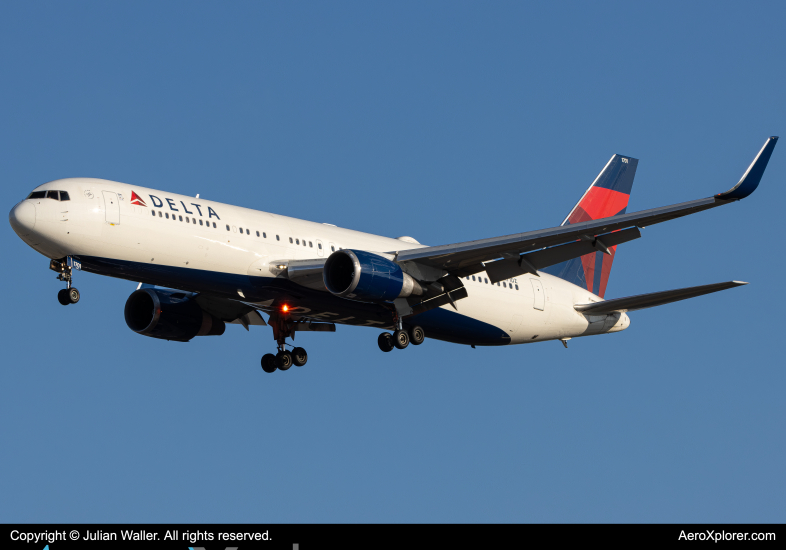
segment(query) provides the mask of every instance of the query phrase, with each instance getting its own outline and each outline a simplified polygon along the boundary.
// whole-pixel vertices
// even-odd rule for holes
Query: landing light
[[[282,311],[284,312],[288,312],[289,308],[288,305],[283,305],[282,307]]]

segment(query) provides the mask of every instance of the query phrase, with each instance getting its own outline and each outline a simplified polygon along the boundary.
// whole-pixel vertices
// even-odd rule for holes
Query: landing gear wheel
[[[408,346],[410,342],[410,338],[408,333],[404,330],[398,330],[394,332],[393,338],[395,347],[399,349],[404,349]]]
[[[269,373],[273,373],[277,369],[276,364],[276,357],[272,354],[265,354],[261,360],[261,365],[264,372]]]
[[[425,338],[425,333],[423,329],[419,326],[415,326],[410,328],[409,332],[410,342],[414,345],[418,345],[422,344]]]
[[[287,351],[279,351],[275,358],[275,364],[278,369],[284,371],[288,370],[292,366],[293,362],[293,357],[291,353]]]
[[[292,353],[293,364],[298,367],[303,367],[306,363],[308,358],[307,353],[305,349],[300,347],[297,347],[292,350],[291,355]]]
[[[60,304],[64,305],[69,305],[71,302],[68,295],[68,290],[66,289],[61,289],[58,293],[57,298]]]
[[[379,335],[378,340],[378,345],[381,351],[386,352],[391,352],[394,348],[393,335],[386,332],[384,332]]]
[[[80,294],[78,290],[74,287],[71,287],[71,288],[67,290],[67,295],[70,303],[74,304],[78,302],[80,298]]]

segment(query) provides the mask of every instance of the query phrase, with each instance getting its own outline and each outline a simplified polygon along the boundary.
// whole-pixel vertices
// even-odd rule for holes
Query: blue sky
[[[142,337],[126,328],[121,311],[135,283],[77,273],[81,303],[64,309],[55,298],[60,285],[44,259],[18,239],[8,224],[0,234],[4,256],[0,387],[0,521],[75,522],[171,521],[188,522],[733,522],[782,521],[786,512],[786,416],[782,302],[783,248],[781,232],[786,152],[778,145],[758,191],[744,202],[644,229],[642,239],[621,247],[608,285],[607,298],[735,279],[752,283],[745,287],[633,314],[631,328],[620,334],[525,346],[474,349],[429,340],[421,347],[381,354],[376,330],[341,326],[335,334],[306,334],[297,340],[309,350],[308,366],[266,376],[258,359],[274,346],[270,329],[229,327],[225,335],[181,344]],[[705,197],[732,187],[769,135],[783,135],[786,123],[782,2],[539,3],[397,2],[393,7],[377,3],[38,2],[4,4],[0,10],[0,146],[4,157],[0,195],[6,212],[35,186],[60,177],[89,176],[160,188],[394,237],[406,234],[435,245],[558,225],[613,153],[640,158],[629,211]]]

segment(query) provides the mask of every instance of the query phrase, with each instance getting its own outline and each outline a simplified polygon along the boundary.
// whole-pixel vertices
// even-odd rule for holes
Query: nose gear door
[[[103,195],[105,204],[105,210],[106,222],[117,226],[120,222],[120,214],[118,198],[116,193],[109,191],[103,191]]]

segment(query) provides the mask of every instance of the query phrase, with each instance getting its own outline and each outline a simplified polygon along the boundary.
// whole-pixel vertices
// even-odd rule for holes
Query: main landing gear
[[[50,263],[50,269],[59,273],[56,279],[67,282],[67,288],[59,290],[57,297],[60,304],[65,305],[74,304],[78,302],[80,298],[80,292],[74,287],[72,287],[72,269],[65,261],[51,260]]]
[[[276,355],[269,353],[264,355],[261,360],[262,369],[267,373],[272,373],[277,370],[286,371],[292,366],[300,367],[305,365],[308,358],[306,350],[301,347],[295,347],[292,351],[280,350]]]
[[[382,352],[391,352],[394,348],[401,349],[405,349],[409,344],[418,345],[422,344],[425,338],[425,331],[419,326],[414,326],[405,331],[400,325],[398,329],[393,333],[384,332],[379,335],[378,340],[378,345]]]
[[[285,349],[285,339],[289,336],[294,337],[293,323],[290,317],[284,314],[272,314],[268,324],[273,328],[274,336],[278,347],[278,351],[275,355],[270,353],[264,355],[261,360],[261,365],[264,372],[268,373],[272,373],[278,370],[285,371],[294,366],[301,367],[305,365],[308,359],[307,351],[301,347],[294,347],[291,352]]]

